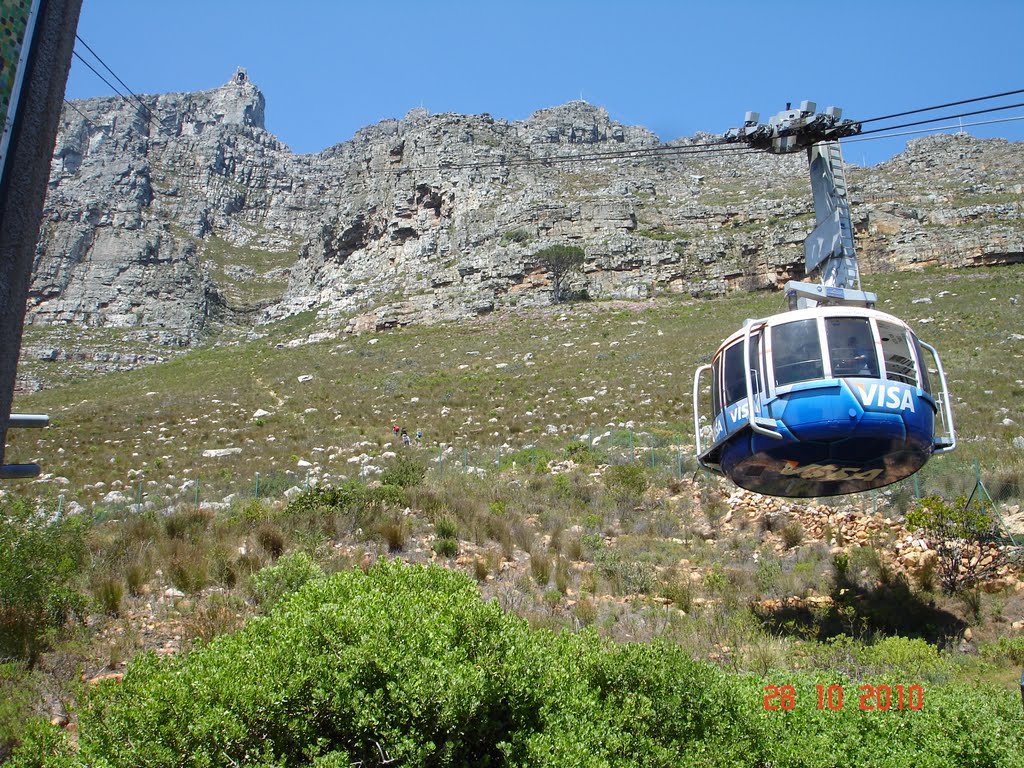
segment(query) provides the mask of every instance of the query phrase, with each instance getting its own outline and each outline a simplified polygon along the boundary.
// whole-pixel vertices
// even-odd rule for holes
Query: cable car
[[[938,353],[896,317],[874,309],[828,306],[792,311],[749,322],[721,345],[711,364],[700,367],[694,376],[694,408],[698,455],[701,465],[724,474],[742,488],[770,495],[800,497],[830,496],[864,491],[893,483],[918,471],[932,455],[953,450],[956,442],[944,370]],[[713,420],[709,447],[702,447],[699,398],[702,375],[712,371]],[[934,390],[928,362],[935,366],[938,387]]]
[[[876,295],[861,290],[837,137],[859,132],[859,124],[839,120],[841,112],[834,108],[815,116],[813,103],[804,101],[799,109],[778,114],[767,126],[758,125],[756,113],[748,113],[744,128],[725,137],[778,153],[807,148],[818,225],[805,242],[806,272],[820,274],[820,284],[791,281],[785,287],[791,310],[765,318],[749,320],[720,346],[710,362],[694,374],[693,401],[696,450],[699,463],[749,490],[775,496],[812,497],[855,493],[891,484],[917,472],[931,456],[954,450],[956,439],[945,373],[937,350],[919,339],[903,320],[875,309]],[[702,379],[711,372],[711,423],[702,418]]]

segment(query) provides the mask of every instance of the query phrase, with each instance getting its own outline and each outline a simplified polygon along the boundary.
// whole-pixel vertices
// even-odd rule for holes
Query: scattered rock
[[[230,447],[232,448],[211,449],[207,449],[202,452],[202,457],[207,458],[216,458],[239,454],[242,452],[242,448],[238,447]]]

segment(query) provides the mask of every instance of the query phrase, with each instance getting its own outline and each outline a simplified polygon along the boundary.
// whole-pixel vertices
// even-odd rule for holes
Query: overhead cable
[[[1017,117],[1004,118],[943,126],[909,131],[905,131],[888,134],[884,134],[846,138],[842,140],[842,144],[864,141],[882,140],[887,138],[894,137],[935,133],[945,130],[950,130],[1001,123],[1019,121],[1024,120],[1024,116],[1015,116]]]
[[[88,123],[95,127],[95,123],[71,102],[65,99],[64,104],[76,112]]]
[[[81,36],[76,33],[76,40],[82,44],[95,58],[135,99],[153,120],[152,113],[148,106],[144,103],[140,97],[132,91],[116,73],[86,42]]]
[[[962,100],[934,106],[921,108],[858,121],[862,125],[864,124],[936,110],[965,104],[994,99],[1017,94],[1024,93],[1024,89],[1019,89],[1002,93]]]
[[[984,114],[1011,109],[1024,107],[1024,103],[1019,103],[1002,106],[950,115],[946,115],[934,118],[875,129],[857,134],[860,136],[865,136],[891,130],[938,122],[945,120]]]

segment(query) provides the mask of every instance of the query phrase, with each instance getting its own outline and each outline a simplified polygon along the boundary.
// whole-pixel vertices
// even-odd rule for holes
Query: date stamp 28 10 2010
[[[900,685],[863,685],[858,688],[859,702],[858,708],[863,711],[887,711],[920,710],[924,707],[923,688],[919,685],[906,686]],[[763,706],[765,710],[789,710],[795,708],[797,693],[795,687],[790,685],[766,685]],[[841,710],[844,705],[844,689],[842,685],[825,686],[820,684],[815,686],[817,698],[817,709]]]

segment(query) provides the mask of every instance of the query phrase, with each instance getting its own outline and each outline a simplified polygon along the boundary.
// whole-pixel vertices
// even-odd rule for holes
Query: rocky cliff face
[[[296,155],[264,129],[264,97],[240,69],[225,86],[206,92],[77,102],[62,117],[27,318],[34,324],[72,323],[131,328],[165,343],[190,344],[217,322],[258,323],[313,308],[351,330],[460,318],[511,305],[547,304],[552,300],[548,276],[533,254],[555,243],[580,245],[586,252],[585,268],[570,279],[569,290],[594,297],[645,297],[654,292],[720,293],[733,289],[773,286],[802,274],[802,243],[813,218],[804,157],[697,151],[707,136],[663,144],[646,129],[618,124],[601,108],[578,101],[538,112],[523,122],[413,110],[402,119],[382,122],[317,155]],[[1021,145],[958,136],[919,139],[906,153],[881,166],[848,171],[863,270],[1024,260],[1024,152]]]

